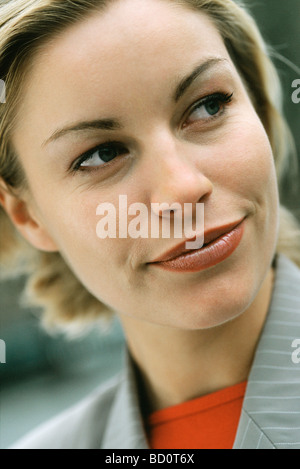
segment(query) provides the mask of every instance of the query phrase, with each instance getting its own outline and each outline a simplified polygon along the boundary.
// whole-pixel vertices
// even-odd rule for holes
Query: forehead
[[[89,17],[67,29],[57,37],[45,45],[43,50],[36,58],[27,80],[23,103],[33,116],[35,111],[41,112],[41,101],[47,111],[44,121],[50,125],[57,120],[70,120],[70,114],[77,112],[76,118],[80,119],[80,108],[84,113],[88,106],[91,119],[99,110],[99,102],[104,112],[108,112],[116,105],[120,106],[120,96],[126,100],[126,107],[139,94],[151,89],[153,99],[161,100],[161,89],[167,90],[196,65],[210,57],[229,57],[221,36],[211,20],[205,14],[190,9],[175,2],[163,0],[120,0],[112,2],[104,11],[94,12]]]
[[[69,55],[80,60],[85,56],[87,49],[97,52],[101,58],[120,59],[125,56],[135,60],[138,64],[144,57],[139,55],[139,51],[148,52],[155,59],[154,53],[162,53],[167,45],[174,44],[179,52],[193,39],[200,36],[204,48],[210,47],[212,36],[218,43],[222,42],[217,30],[208,17],[202,12],[193,10],[170,0],[118,0],[111,5],[103,12],[96,13],[68,30],[56,44],[64,55]]]
[[[225,46],[217,30],[208,17],[202,13],[195,11],[171,1],[161,0],[123,0],[114,2],[103,12],[93,13],[90,17],[71,27],[45,46],[44,53],[38,56],[36,62],[36,75],[43,68],[50,72],[54,70],[58,72],[59,65],[63,66],[63,76],[68,72],[75,72],[74,79],[80,76],[82,71],[86,81],[90,81],[95,73],[102,76],[106,73],[122,67],[128,68],[131,64],[136,71],[140,70],[145,71],[145,65],[153,65],[153,70],[157,71],[154,66],[162,61],[178,65],[178,61],[193,54],[196,49],[200,54],[224,53]],[[151,73],[151,66],[146,70]]]

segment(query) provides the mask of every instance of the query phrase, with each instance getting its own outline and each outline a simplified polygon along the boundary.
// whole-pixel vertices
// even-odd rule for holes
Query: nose
[[[193,147],[193,153],[189,155],[188,144],[180,143],[179,144],[169,139],[159,146],[161,147],[156,146],[156,152],[151,162],[155,161],[155,168],[154,175],[151,201],[154,213],[158,216],[164,216],[165,212],[169,214],[170,210],[161,208],[162,204],[169,207],[178,203],[183,208],[185,203],[190,203],[193,207],[193,212],[196,203],[204,203],[213,191],[213,185],[210,179],[201,171],[199,161],[195,161],[195,147]]]

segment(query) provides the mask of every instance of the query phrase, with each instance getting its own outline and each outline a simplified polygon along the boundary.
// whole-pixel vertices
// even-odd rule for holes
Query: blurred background
[[[37,312],[20,308],[18,301],[25,280],[21,278],[16,281],[0,282],[0,338],[6,342],[6,364],[0,364],[0,448],[6,448],[34,427],[75,403],[108,378],[117,373],[121,366],[124,347],[124,339],[118,320],[114,321],[110,330],[105,333],[95,329],[85,337],[79,340],[68,341],[62,336],[51,337],[44,332],[40,326]],[[298,155],[300,155],[300,104],[294,104],[291,99],[293,90],[291,84],[296,79],[300,79],[300,55],[299,51],[300,37],[300,0],[245,0],[246,4],[251,8],[266,39],[284,59],[274,59],[282,80],[285,102],[284,110],[296,140]],[[296,211],[300,220],[300,180],[298,184],[299,191],[295,193],[289,192],[289,184],[285,183],[281,196],[282,201]]]

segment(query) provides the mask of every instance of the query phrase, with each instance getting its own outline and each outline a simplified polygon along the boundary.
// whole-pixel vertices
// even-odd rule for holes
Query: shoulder
[[[111,408],[120,384],[121,376],[120,374],[102,385],[74,406],[60,414],[31,432],[13,445],[10,449],[99,449],[101,446],[101,441],[106,428],[107,422]]]

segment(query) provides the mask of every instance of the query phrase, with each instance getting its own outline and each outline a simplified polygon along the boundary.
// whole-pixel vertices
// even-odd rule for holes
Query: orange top
[[[247,381],[187,402],[154,412],[148,418],[148,435],[150,448],[155,449],[232,449],[238,425],[247,383]]]

